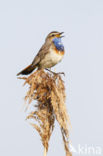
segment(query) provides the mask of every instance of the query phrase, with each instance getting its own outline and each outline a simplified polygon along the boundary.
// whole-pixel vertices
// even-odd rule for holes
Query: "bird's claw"
[[[45,69],[55,75],[60,75],[61,74],[65,76],[65,73],[64,72],[60,72],[56,73],[48,69]]]

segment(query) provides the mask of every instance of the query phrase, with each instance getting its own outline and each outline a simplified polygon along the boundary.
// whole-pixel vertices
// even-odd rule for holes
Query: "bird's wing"
[[[51,43],[47,43],[49,44],[45,43],[41,48],[38,53],[35,57],[32,63],[32,66],[34,66],[38,64],[39,64],[39,63],[45,56],[49,51],[49,50]]]

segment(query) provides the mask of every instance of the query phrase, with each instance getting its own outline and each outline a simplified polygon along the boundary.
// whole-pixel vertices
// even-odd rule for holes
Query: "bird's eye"
[[[52,34],[52,38],[53,37],[56,35]]]

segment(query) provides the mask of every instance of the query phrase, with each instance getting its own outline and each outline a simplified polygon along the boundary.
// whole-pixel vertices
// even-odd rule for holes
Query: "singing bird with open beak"
[[[21,74],[22,75],[26,75],[30,74],[33,70],[37,68],[40,69],[47,69],[52,67],[59,63],[62,59],[64,55],[65,51],[64,52],[64,47],[62,43],[61,38],[65,36],[62,36],[63,32],[60,32],[54,31],[50,33],[49,33],[46,38],[45,41],[45,42],[35,57],[32,63],[24,69],[17,74],[17,76]]]

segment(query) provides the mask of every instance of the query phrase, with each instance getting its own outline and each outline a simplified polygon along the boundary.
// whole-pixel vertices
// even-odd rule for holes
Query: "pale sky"
[[[28,87],[23,87],[23,81],[17,79],[16,74],[22,69],[31,63],[34,57],[44,42],[46,35],[52,31],[61,31],[65,32],[65,37],[63,41],[65,48],[65,56],[61,63],[55,66],[56,71],[60,71],[65,72],[66,75],[64,79],[66,88],[66,92],[67,98],[66,103],[69,115],[71,120],[72,128],[70,135],[73,147],[77,148],[79,144],[82,146],[89,145],[87,146],[93,145],[94,147],[98,146],[102,148],[102,156],[103,154],[103,0],[50,0],[10,0],[2,0],[0,3],[0,59],[1,57],[0,66],[1,75],[0,86],[1,95],[0,120],[0,156],[28,156],[43,155],[43,148],[38,134],[25,120],[25,113],[21,109],[24,102],[24,97]],[[49,147],[48,156],[56,155],[65,156],[61,135],[58,124],[56,123],[55,129],[51,138]],[[75,156],[79,154],[75,153],[72,155]]]

